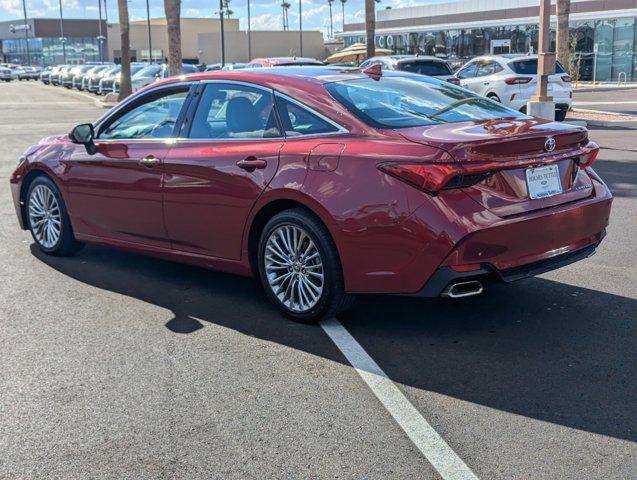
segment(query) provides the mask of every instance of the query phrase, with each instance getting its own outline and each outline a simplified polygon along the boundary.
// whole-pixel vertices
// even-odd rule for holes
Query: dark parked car
[[[519,280],[590,256],[604,237],[613,198],[608,188],[591,167],[599,150],[585,128],[533,118],[444,81],[401,71],[287,67],[192,74],[170,78],[137,92],[92,124],[77,125],[70,134],[47,138],[25,151],[9,181],[20,226],[30,230],[38,248],[49,255],[70,255],[88,241],[248,276],[257,275],[269,299],[289,317],[306,323],[335,315],[349,305],[354,293],[380,293],[458,297],[480,294],[487,282]]]

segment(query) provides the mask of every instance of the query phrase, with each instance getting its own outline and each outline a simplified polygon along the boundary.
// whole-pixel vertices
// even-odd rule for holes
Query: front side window
[[[347,109],[365,123],[376,128],[401,128],[467,121],[476,121],[500,118],[530,118],[526,115],[446,82],[442,82],[425,76],[404,74],[400,75],[385,74],[378,81],[371,78],[361,78],[324,84],[327,91]]]
[[[337,127],[310,112],[306,109],[277,95],[276,100],[277,109],[281,120],[282,126],[286,136],[314,135],[334,133],[340,131]]]
[[[232,84],[212,83],[206,85],[195,114],[190,131],[189,137],[195,139],[260,139],[277,137],[281,136],[277,123],[273,105],[272,92],[247,86]]]
[[[478,64],[477,72],[476,73],[476,77],[480,77],[487,76],[491,75],[495,73],[494,64],[493,62],[488,61]]]
[[[127,111],[106,124],[101,130],[98,136],[99,140],[108,139],[138,139],[167,138],[171,137],[179,115],[188,93],[188,87],[182,87],[175,90],[164,91],[148,94],[149,100]]]
[[[477,66],[475,63],[473,64],[468,65],[457,72],[457,77],[461,79],[472,78],[476,76]]]

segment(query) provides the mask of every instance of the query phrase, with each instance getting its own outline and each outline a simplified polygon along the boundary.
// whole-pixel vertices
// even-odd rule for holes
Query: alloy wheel
[[[61,234],[62,220],[60,206],[56,197],[52,190],[47,185],[38,185],[32,191],[29,199],[28,210],[29,220],[32,231],[35,238],[39,244],[46,248],[53,248],[59,240]]]
[[[296,313],[307,312],[317,305],[323,292],[324,286],[324,268],[320,253],[316,245],[305,230],[299,226],[287,224],[276,228],[270,235],[266,243],[264,259],[266,276],[270,287],[280,302],[287,308]]]

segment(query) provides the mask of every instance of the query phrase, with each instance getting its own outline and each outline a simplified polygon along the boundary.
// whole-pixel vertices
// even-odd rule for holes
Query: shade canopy
[[[330,56],[325,60],[327,63],[350,62],[359,62],[366,59],[367,57],[366,45],[361,43],[355,43]],[[376,48],[375,51],[375,55],[380,56],[393,54],[390,49]]]

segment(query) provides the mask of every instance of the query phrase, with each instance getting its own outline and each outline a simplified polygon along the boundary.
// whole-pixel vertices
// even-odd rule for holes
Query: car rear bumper
[[[476,280],[482,283],[499,282],[513,282],[545,273],[568,265],[587,258],[595,254],[597,247],[601,242],[606,233],[604,229],[600,235],[600,239],[595,243],[583,248],[515,267],[499,270],[489,263],[481,263],[478,269],[467,272],[459,272],[448,266],[442,266],[433,274],[422,289],[412,296],[425,297],[439,297],[451,284]]]
[[[381,293],[435,296],[440,294],[448,282],[456,278],[470,278],[476,275],[485,275],[503,281],[510,281],[538,274],[565,265],[565,259],[576,261],[588,255],[603,239],[609,219],[613,195],[591,169],[590,174],[594,189],[589,197],[555,206],[503,217],[499,217],[460,191],[453,191],[428,199],[400,224],[390,228],[370,228],[339,232],[341,240],[339,247],[344,271],[346,289],[352,293]],[[455,272],[452,278],[442,272]]]

